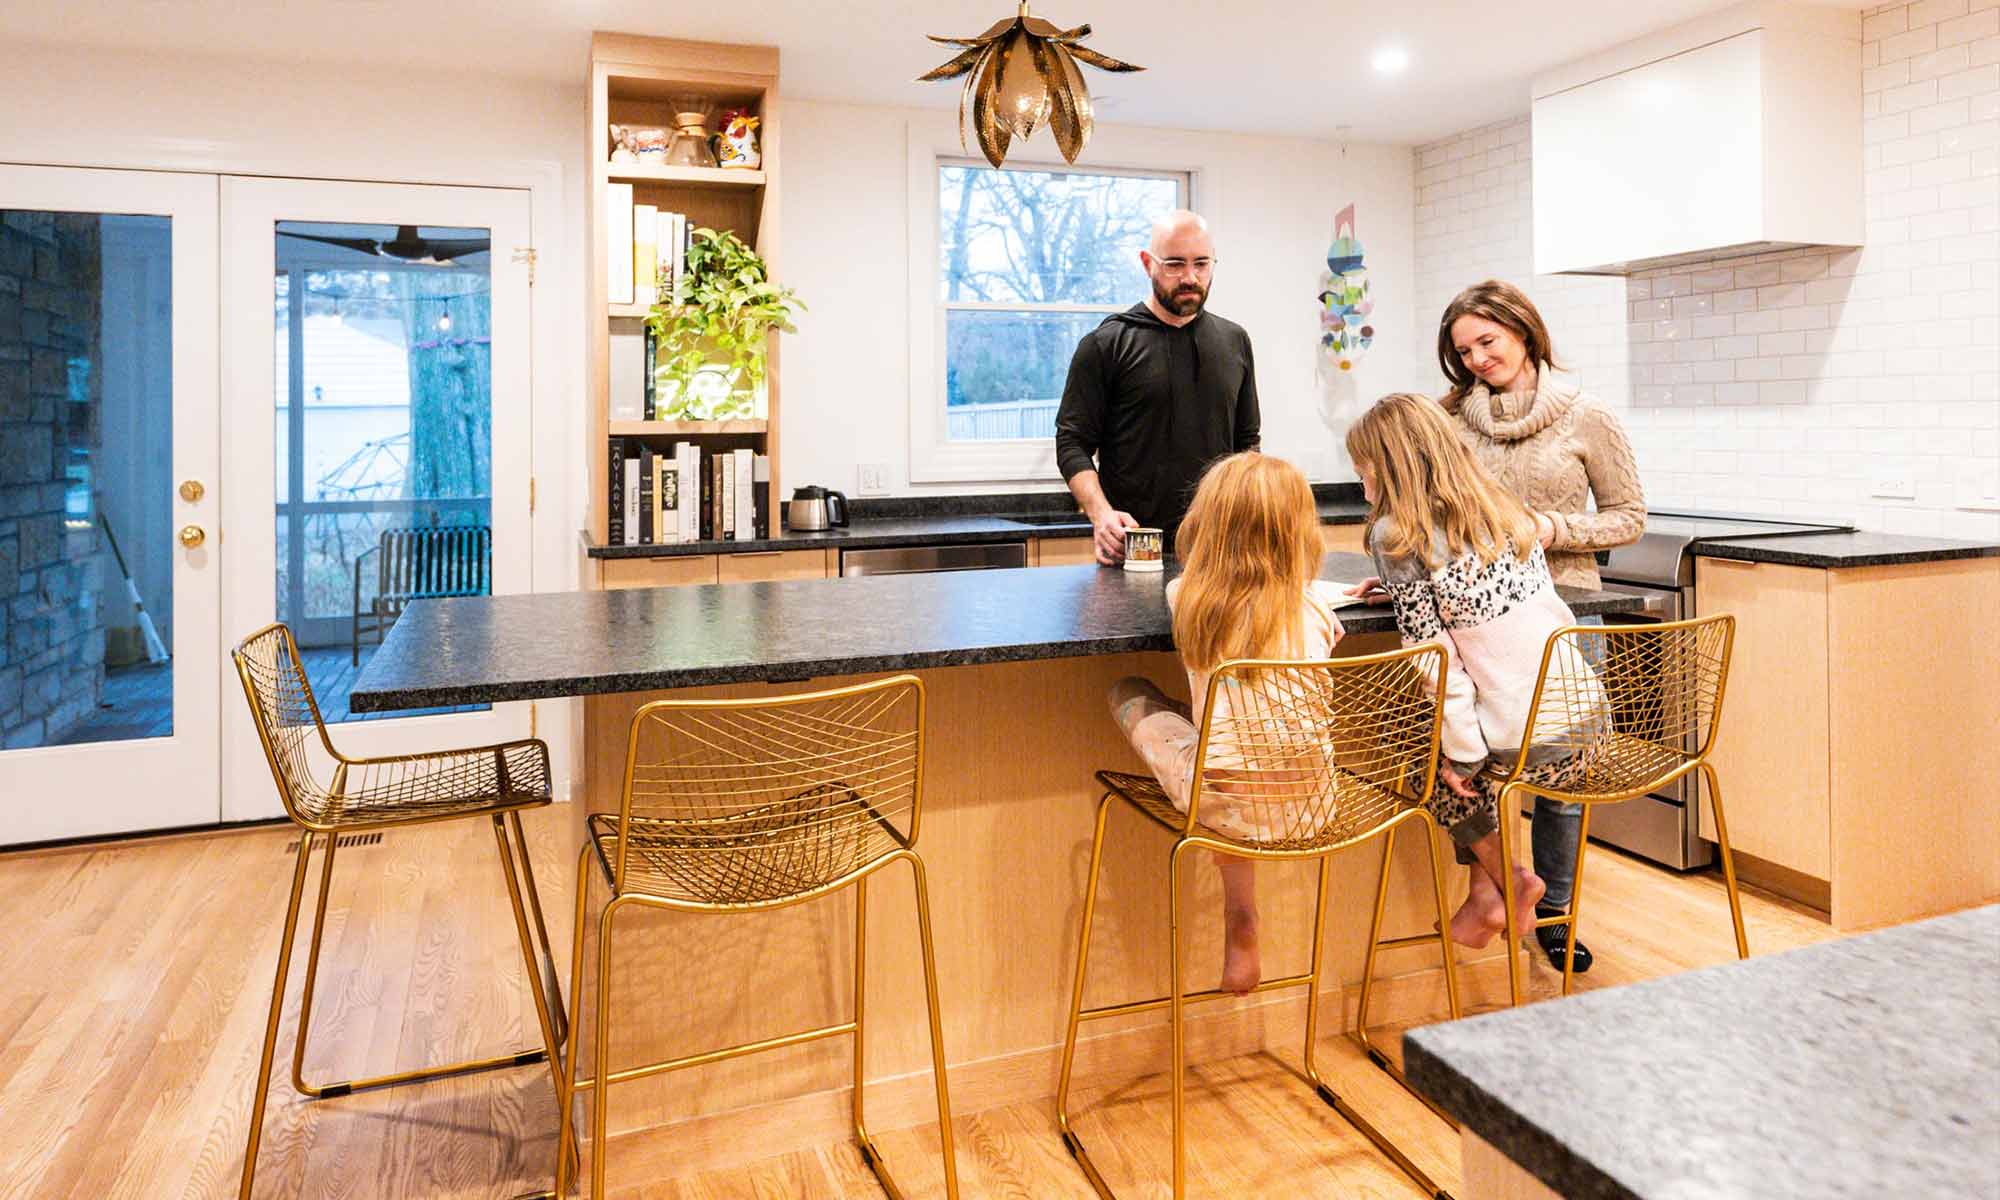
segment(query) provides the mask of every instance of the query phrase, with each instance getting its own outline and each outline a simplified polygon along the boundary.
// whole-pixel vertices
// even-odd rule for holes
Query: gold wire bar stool
[[[569,1029],[561,1108],[556,1195],[565,1196],[575,1093],[592,1089],[590,1197],[604,1194],[608,1085],[841,1035],[853,1036],[852,1124],[859,1150],[889,1197],[903,1197],[866,1128],[864,1109],[864,1012],[868,876],[901,860],[913,874],[947,1197],[957,1200],[958,1190],[926,876],[915,847],[921,819],[925,694],[920,678],[903,675],[832,690],[749,700],[664,700],[642,706],[632,718],[619,812],[592,815],[578,865],[571,995],[580,994],[590,864],[594,858],[610,895],[599,915],[593,1073],[578,1079],[577,1020]],[[855,888],[854,1016],[847,1021],[635,1067],[611,1070],[607,1062],[614,918],[628,906],[710,914],[774,910],[819,899],[849,887]]]
[[[230,652],[286,813],[301,830],[252,1108],[239,1193],[240,1200],[251,1197],[285,990],[310,855],[317,840],[324,848],[291,1073],[294,1089],[315,1100],[471,1072],[548,1062],[560,1093],[554,1055],[567,1027],[553,956],[519,813],[552,802],[546,744],[534,739],[420,754],[355,759],[339,754],[330,740],[289,628],[277,622],[248,636]],[[482,816],[490,818],[542,1035],[543,1046],[487,1058],[319,1085],[308,1083],[303,1072],[327,904],[338,842],[342,835]],[[320,768],[331,769],[328,783],[320,783]]]
[[[1187,855],[1202,848],[1253,859],[1318,859],[1319,866],[1310,969],[1302,974],[1262,981],[1253,991],[1307,988],[1304,1069],[1317,1094],[1432,1196],[1444,1195],[1428,1176],[1321,1078],[1314,1063],[1332,853],[1415,821],[1429,851],[1439,933],[1408,941],[1435,941],[1441,948],[1451,1016],[1460,1015],[1455,962],[1447,939],[1444,874],[1435,849],[1436,822],[1424,804],[1434,787],[1446,651],[1434,643],[1371,656],[1317,661],[1237,660],[1218,666],[1210,679],[1187,812],[1180,812],[1154,778],[1106,770],[1096,776],[1107,790],[1098,805],[1057,1099],[1057,1120],[1064,1143],[1100,1197],[1114,1196],[1075,1130],[1068,1106],[1080,1022],[1169,1008],[1172,1034],[1172,1196],[1184,1195],[1185,1006],[1233,994],[1219,988],[1184,993],[1180,939],[1181,900],[1188,883]],[[1107,819],[1116,799],[1175,836],[1169,856],[1170,994],[1165,997],[1084,1008],[1083,999]]]
[[[1722,709],[1735,632],[1734,615],[1723,614],[1678,622],[1623,626],[1569,626],[1552,634],[1546,647],[1523,746],[1557,746],[1575,755],[1576,766],[1551,783],[1526,780],[1524,755],[1499,794],[1503,860],[1508,866],[1503,889],[1511,1002],[1518,1007],[1523,995],[1519,940],[1513,908],[1514,832],[1523,800],[1534,795],[1583,805],[1574,884],[1568,911],[1536,919],[1533,929],[1568,923],[1562,994],[1571,994],[1591,808],[1651,793],[1692,772],[1701,772],[1714,818],[1738,956],[1748,958],[1738,885],[1716,770],[1709,758]]]

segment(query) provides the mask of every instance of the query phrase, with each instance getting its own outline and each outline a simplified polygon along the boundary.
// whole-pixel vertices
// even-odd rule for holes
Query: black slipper
[[[1563,970],[1567,951],[1568,927],[1566,923],[1538,928],[1535,932],[1536,940],[1554,968],[1559,971]],[[1582,941],[1578,940],[1575,944],[1573,974],[1582,974],[1588,972],[1593,962],[1592,954]],[[1562,910],[1543,910],[1537,907],[1537,917],[1561,915]]]

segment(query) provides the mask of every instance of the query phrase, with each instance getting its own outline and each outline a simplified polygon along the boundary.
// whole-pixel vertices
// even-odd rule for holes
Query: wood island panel
[[[2000,851],[1995,848],[1993,789],[2000,767],[2000,649],[1985,617],[2000,610],[2000,557],[1828,571],[1828,628],[1833,657],[1830,698],[1833,923],[1843,930],[1874,928],[2000,899]]]
[[[1365,533],[1366,525],[1357,524],[1323,524],[1321,528],[1324,547],[1327,552],[1343,552],[1366,554]]]
[[[969,1112],[1054,1094],[1096,803],[1095,769],[1144,770],[1111,721],[1103,698],[1115,678],[1139,673],[1184,696],[1186,679],[1173,655],[1146,652],[920,670],[927,691],[925,805],[918,845],[930,879],[947,1056],[956,1111]],[[851,892],[786,910],[724,918],[640,911],[621,926],[614,972],[613,1068],[847,1019],[853,910]],[[672,1161],[677,1170],[742,1154],[744,1106],[757,1106],[760,1156],[840,1135],[846,1107],[849,1042],[837,1039],[617,1086],[609,1115],[613,1172]],[[934,1119],[910,873],[897,865],[869,883],[868,1059],[870,1122],[889,1129]],[[1121,806],[1111,814],[1086,1004],[1160,996],[1167,988],[1166,833]],[[1188,1053],[1193,1064],[1270,1047],[1295,1060],[1305,1000],[1296,990],[1191,1009]],[[1358,981],[1381,850],[1372,842],[1336,857],[1322,1013],[1329,1033],[1347,1023],[1341,985]],[[859,676],[792,685],[740,685],[586,699],[588,798],[575,815],[615,808],[629,722],[636,707],[654,698],[764,695],[840,686]],[[1273,862],[1258,870],[1266,975],[1304,971],[1309,961],[1314,865]],[[1166,1014],[1158,1011],[1086,1025],[1076,1067],[1082,1085],[1161,1071],[1167,1062]],[[1412,946],[1382,954],[1379,1020],[1434,1018],[1444,1013],[1437,952]],[[1220,969],[1219,883],[1211,861],[1198,856],[1183,926],[1189,988],[1212,987]],[[1415,836],[1399,838],[1385,936],[1428,931],[1434,922],[1425,855]],[[1455,905],[1465,879],[1440,838]],[[1499,954],[1499,944],[1459,955],[1464,966]],[[586,976],[582,1012],[594,1014],[594,982]],[[593,882],[593,914],[604,891]],[[591,1023],[583,1024],[587,1065]]]
[[[1820,881],[1831,878],[1829,775],[1827,570],[1703,558],[1697,571],[1697,611],[1704,616],[1729,613],[1736,617],[1736,631],[1721,723],[1713,753],[1735,850]],[[1701,836],[1715,840],[1712,809],[1702,804]]]
[[[1031,539],[1032,562],[1038,566],[1082,565],[1096,562],[1093,538],[1085,537]]]

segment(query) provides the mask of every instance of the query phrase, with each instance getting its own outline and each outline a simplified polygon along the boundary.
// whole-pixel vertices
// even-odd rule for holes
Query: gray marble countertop
[[[1514,1162],[1571,1200],[1735,1200],[1783,1196],[1815,1200],[2000,1197],[2000,908],[1992,906],[1844,940],[1416,1030],[1404,1039],[1410,1081]]]
[[[1163,573],[1140,573],[1089,565],[426,600],[412,603],[362,671],[349,698],[352,711],[371,712],[749,682],[789,682],[834,675],[1173,649]],[[1562,589],[1576,615],[1637,609],[1637,597]],[[1339,614],[1350,633],[1393,631],[1393,618],[1386,607],[1350,606]],[[1332,552],[1323,562],[1321,578],[1355,582],[1373,573],[1367,556]]]
[[[1688,550],[1693,556],[1831,569],[1877,566],[2000,556],[2000,543],[1963,541],[1862,531],[1843,533],[1805,534],[1777,537],[1701,540]]]

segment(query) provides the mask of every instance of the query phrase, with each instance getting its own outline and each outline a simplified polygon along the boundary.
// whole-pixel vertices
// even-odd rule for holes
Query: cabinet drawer
[[[1096,562],[1093,538],[1085,537],[1035,539],[1037,546],[1034,558],[1036,566],[1053,566],[1091,564]]]
[[[602,560],[602,588],[607,589],[712,584],[717,582],[717,561],[714,555],[654,558],[612,558]]]
[[[774,551],[732,553],[717,556],[717,581],[724,583],[826,578],[830,575],[828,559],[831,552],[823,549]]]

